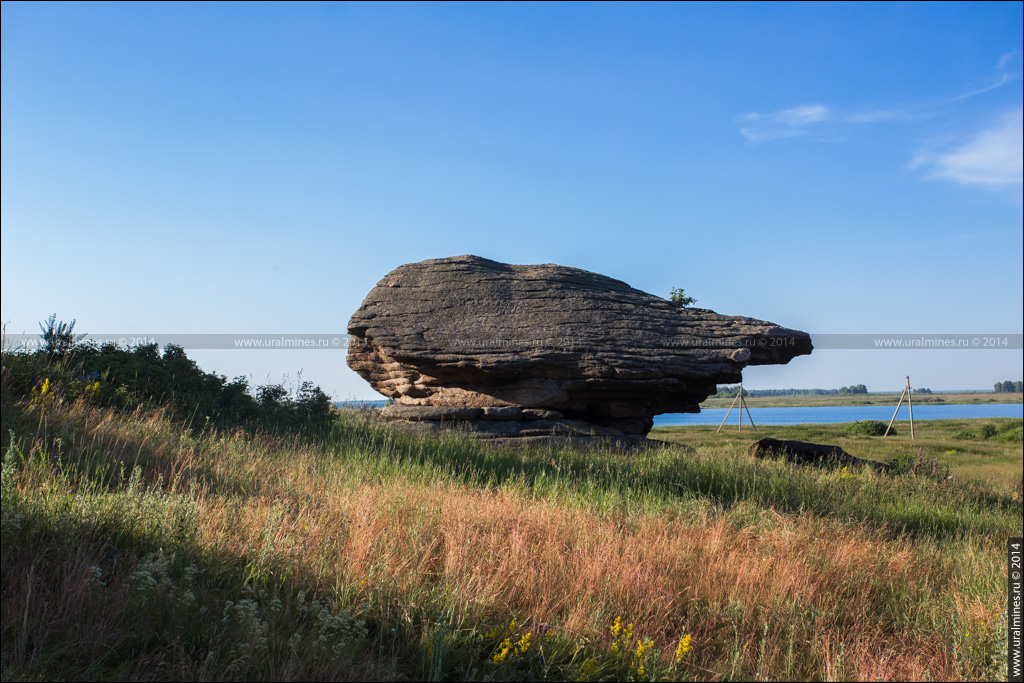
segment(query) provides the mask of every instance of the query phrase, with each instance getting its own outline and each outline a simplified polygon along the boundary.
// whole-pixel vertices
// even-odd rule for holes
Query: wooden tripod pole
[[[909,409],[910,421],[911,438],[913,441],[914,437],[913,411],[912,408],[912,392],[909,380],[909,376],[906,377],[907,382],[905,391],[907,392],[908,404]]]
[[[737,412],[738,412],[738,431],[741,432],[742,430],[742,407],[744,403],[742,382],[741,380],[739,387],[739,391],[737,397],[739,399],[740,407]]]
[[[742,396],[742,384],[741,389],[740,397],[741,405],[746,411],[752,428],[755,433],[757,432],[756,427],[749,412],[749,408],[748,408],[744,398]]]
[[[730,408],[719,427],[716,433],[719,433],[726,422],[728,418],[731,413],[731,411],[736,404],[740,397],[739,392],[730,407]]]
[[[890,422],[883,436],[887,436],[898,413],[898,411],[901,406],[903,400],[907,393],[907,388],[904,388],[903,392],[898,402],[896,409]],[[909,386],[909,378],[908,380],[908,388]]]

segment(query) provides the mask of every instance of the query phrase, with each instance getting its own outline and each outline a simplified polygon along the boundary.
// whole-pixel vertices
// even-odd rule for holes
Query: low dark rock
[[[879,471],[890,471],[889,465],[855,457],[837,446],[816,444],[804,442],[763,438],[750,446],[748,454],[756,458],[783,458],[794,463],[810,465],[824,465],[862,467],[870,467]]]

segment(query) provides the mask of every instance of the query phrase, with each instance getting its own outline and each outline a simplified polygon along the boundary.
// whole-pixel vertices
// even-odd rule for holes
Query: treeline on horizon
[[[772,389],[752,390],[744,389],[744,396],[757,397],[802,396],[808,395],[815,396],[848,395],[868,394],[868,388],[863,384],[845,386],[838,389]],[[721,386],[712,398],[735,398],[739,391],[740,385]],[[915,389],[916,392],[925,393],[931,393],[930,389]]]
[[[1004,381],[994,383],[994,393],[1020,393],[1024,392],[1024,382],[1020,381],[1012,382],[1014,381]]]

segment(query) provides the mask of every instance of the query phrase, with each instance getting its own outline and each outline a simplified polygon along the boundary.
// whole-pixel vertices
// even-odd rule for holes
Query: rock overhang
[[[603,275],[561,265],[510,265],[474,256],[461,256],[402,265],[379,281],[350,320],[349,365],[381,393],[406,406],[483,408],[509,406],[550,410],[612,434],[647,434],[656,413],[697,411],[699,402],[716,392],[718,384],[738,382],[746,365],[782,364],[813,349],[808,334],[748,317],[721,315],[707,309],[679,309],[675,304]]]

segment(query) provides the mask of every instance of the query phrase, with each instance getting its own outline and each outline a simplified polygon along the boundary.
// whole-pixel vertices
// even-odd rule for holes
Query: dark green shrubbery
[[[1024,438],[1024,420],[1017,419],[1004,421],[998,425],[987,423],[980,426],[978,438],[985,440],[995,439],[1000,442],[1021,442]],[[956,439],[971,439],[975,438],[974,434],[965,429],[959,431],[952,436]],[[971,434],[968,436],[961,436],[966,433]]]
[[[996,437],[998,441],[1005,442],[1020,442],[1024,441],[1024,420],[1019,420],[1011,421],[1002,424],[997,430]]]
[[[330,397],[310,382],[302,382],[294,396],[280,385],[263,385],[252,392],[245,377],[237,377],[229,382],[225,376],[204,372],[178,346],[168,345],[161,351],[156,344],[125,348],[113,344],[95,345],[83,343],[72,333],[74,324],[56,323],[52,316],[43,329],[43,347],[36,351],[3,351],[3,391],[11,391],[15,397],[31,397],[37,402],[84,399],[99,406],[127,409],[164,407],[172,419],[197,425],[226,429],[241,428],[283,433],[309,432],[322,433],[333,423],[334,412]]]
[[[886,433],[887,423],[876,420],[862,420],[850,424],[844,429],[845,433],[853,435],[884,436]],[[894,436],[897,434],[896,427],[891,427],[888,433]]]

